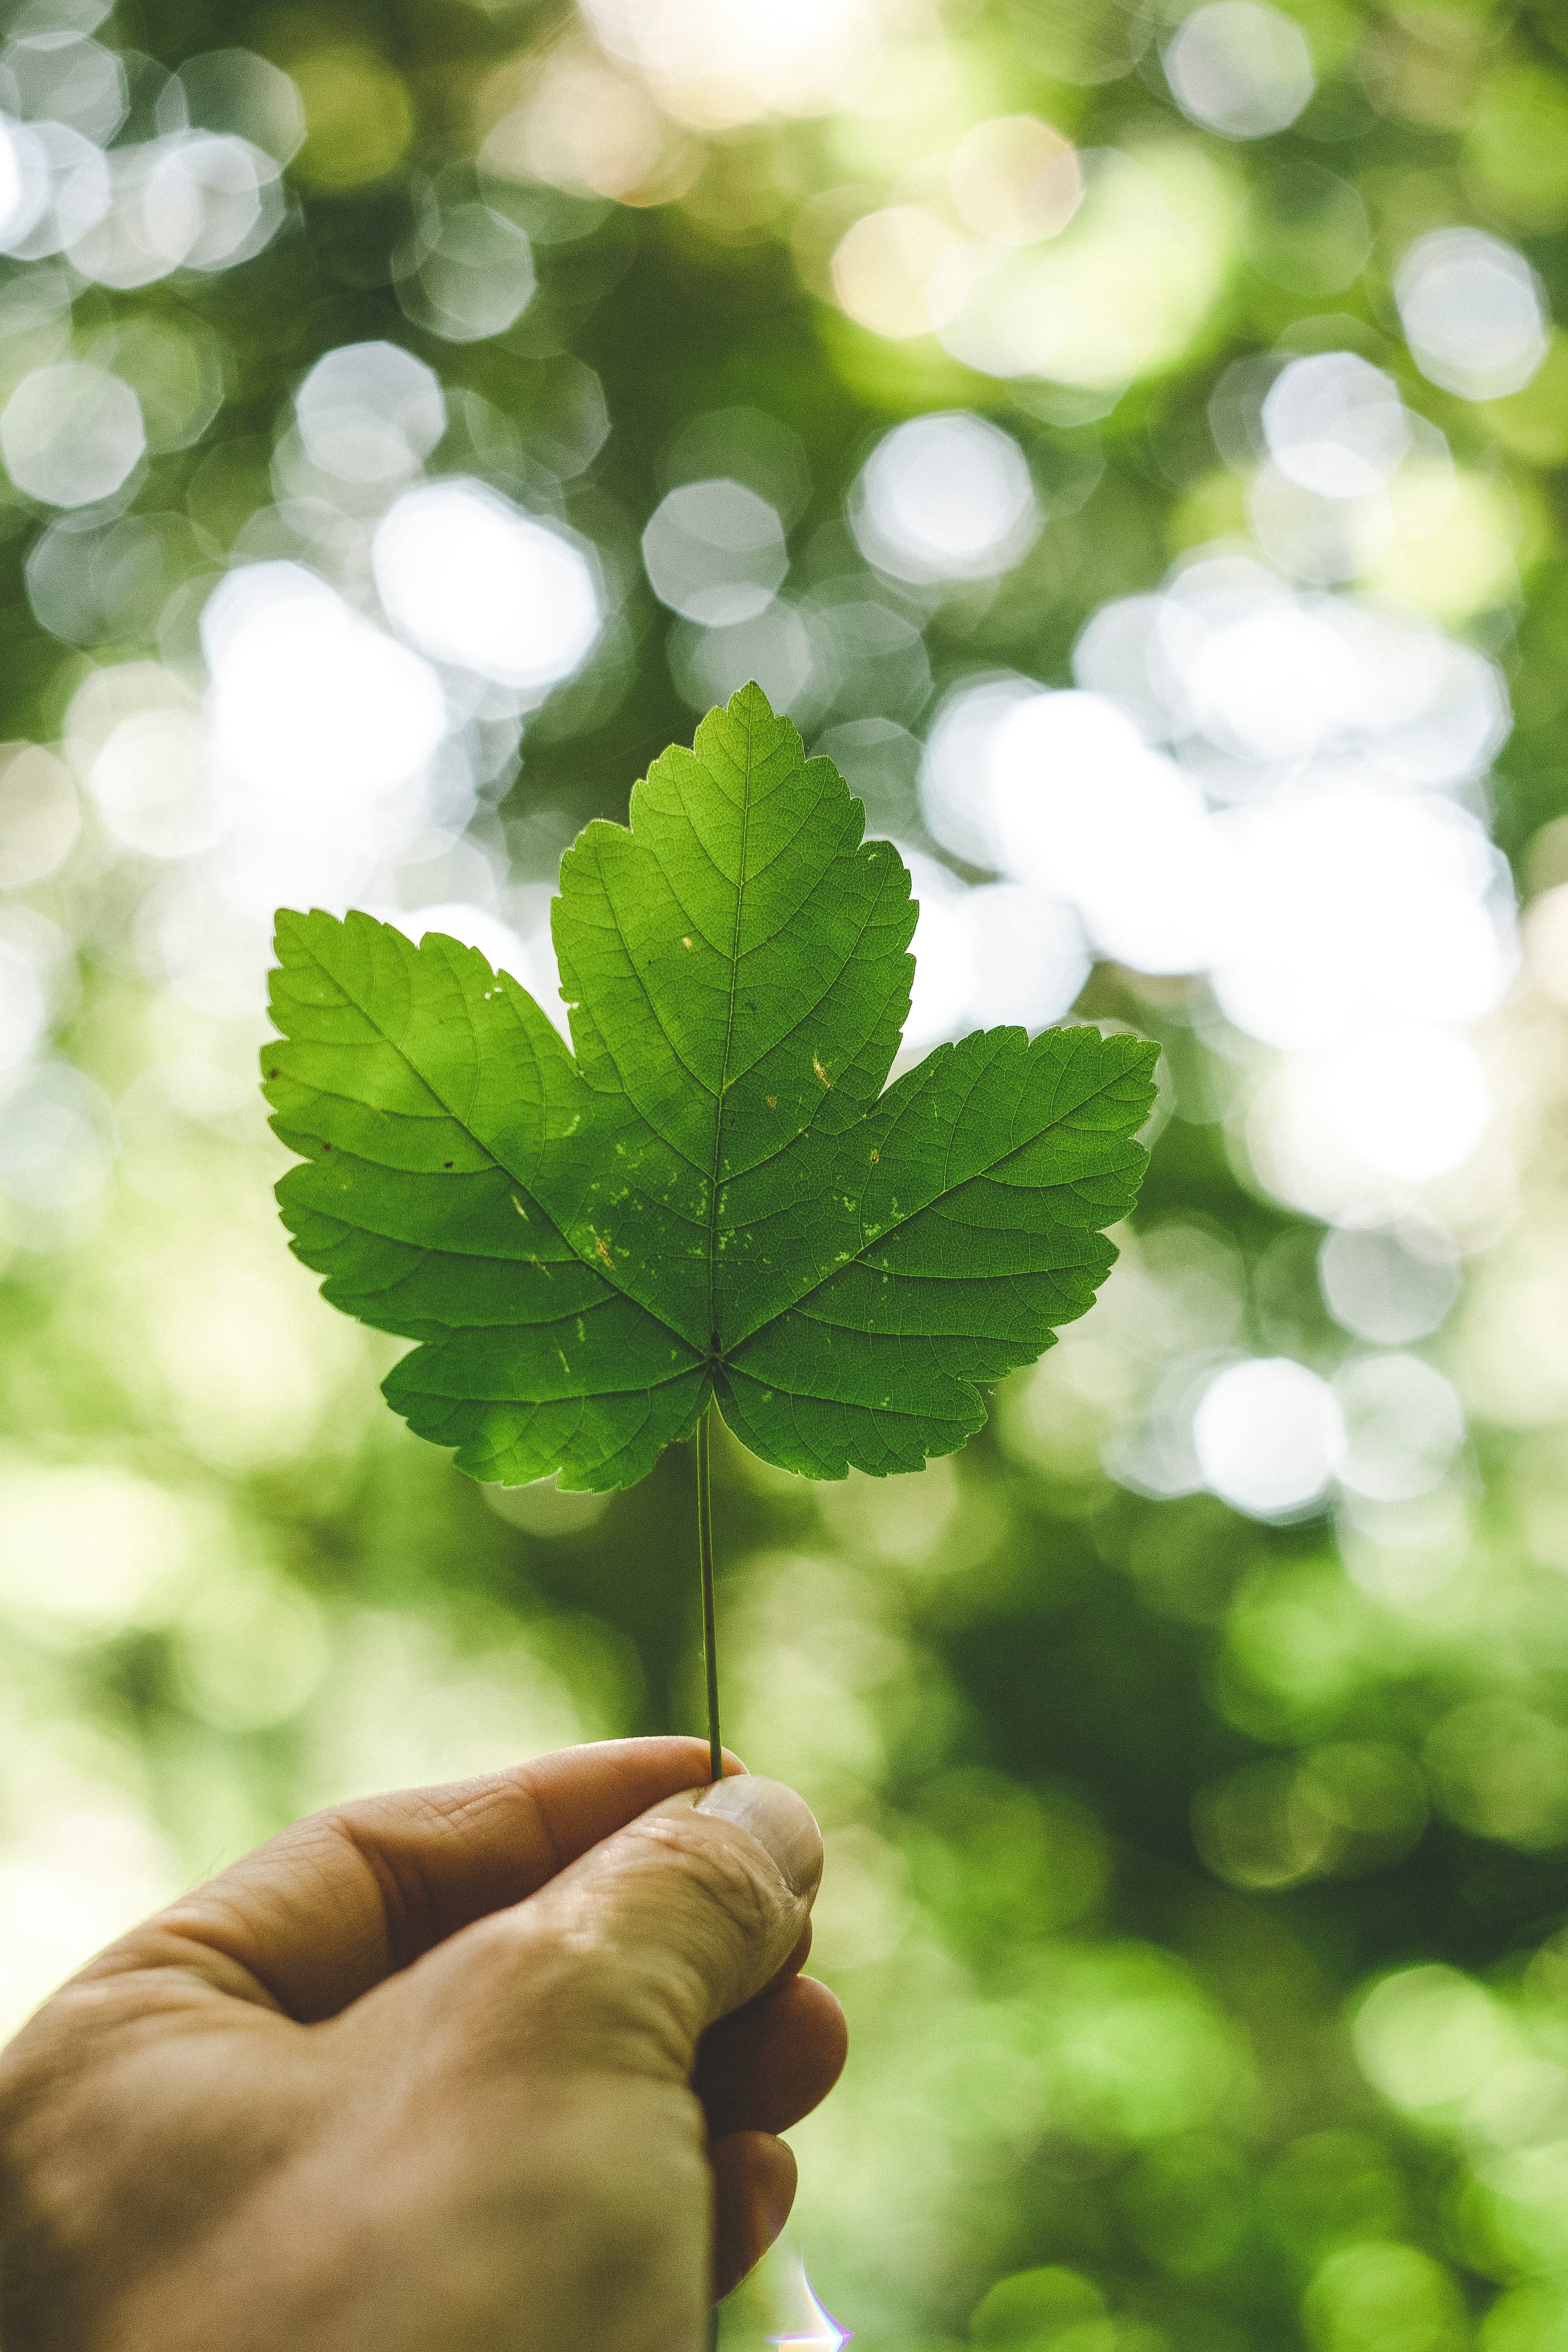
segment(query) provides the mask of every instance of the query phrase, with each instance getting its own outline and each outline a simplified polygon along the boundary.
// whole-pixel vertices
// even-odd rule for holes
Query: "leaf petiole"
[[[710,1482],[710,1423],[713,1407],[710,1402],[698,1423],[697,1439],[698,1520],[703,1618],[703,1643],[711,1781],[716,1782],[724,1776],[719,1717]]]

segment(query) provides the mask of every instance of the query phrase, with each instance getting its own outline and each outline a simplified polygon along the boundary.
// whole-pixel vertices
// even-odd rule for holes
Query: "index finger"
[[[671,1737],[598,1743],[555,1752],[513,1769],[453,1783],[366,1799],[327,1810],[300,1822],[122,1937],[89,1965],[89,1977],[164,1966],[196,1971],[219,1990],[260,2001],[306,2023],[331,2016],[471,1921],[522,1900],[581,1854],[659,1801],[709,1781],[709,1754],[704,1741]],[[745,1769],[726,1752],[726,1772]]]

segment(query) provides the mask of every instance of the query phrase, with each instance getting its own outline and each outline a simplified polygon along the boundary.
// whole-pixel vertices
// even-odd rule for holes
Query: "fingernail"
[[[806,1803],[788,1786],[757,1775],[730,1776],[703,1791],[694,1809],[734,1822],[750,1832],[769,1852],[794,1893],[802,1896],[815,1893],[822,1874],[823,1852],[820,1830]]]

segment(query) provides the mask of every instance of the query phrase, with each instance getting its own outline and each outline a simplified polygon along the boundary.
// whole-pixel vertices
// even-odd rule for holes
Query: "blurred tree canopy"
[[[901,845],[922,901],[912,1047],[984,1023],[1092,1019],[1162,1043],[1152,1174],[1101,1305],[999,1396],[984,1436],[914,1479],[809,1486],[726,1449],[718,1462],[726,1730],[750,1762],[801,1787],[828,1834],[816,1962],[849,2008],[855,2049],[845,2087],[802,2131],[798,2240],[820,2293],[870,2347],[1079,2352],[1562,2352],[1568,2332],[1568,581],[1561,478],[1568,447],[1568,22],[1553,5],[1152,0],[316,0],[312,6],[11,0],[0,55],[0,2002],[8,2024],[127,1921],[313,1803],[506,1762],[567,1739],[700,1724],[690,1461],[615,1499],[472,1486],[379,1403],[390,1348],[323,1310],[278,1228],[256,1068],[272,908],[351,905],[469,939],[555,1003],[546,913],[561,849],[710,703],[755,676]],[[770,2330],[743,2292],[726,2321],[738,2345]]]

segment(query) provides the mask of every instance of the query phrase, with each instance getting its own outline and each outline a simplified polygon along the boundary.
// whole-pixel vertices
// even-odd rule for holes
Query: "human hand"
[[[780,1784],[738,1774],[709,1791],[702,1743],[665,1738],[574,1748],[486,1778],[353,1803],[305,1820],[112,1945],[49,2000],[0,2058],[0,2337],[6,2352],[679,2352],[700,2347],[710,2294],[734,2284],[782,2228],[794,2196],[795,2160],[776,2136],[826,2096],[844,2061],[843,2016],[826,1989],[800,1976],[821,1864],[821,1838],[805,1803]]]

